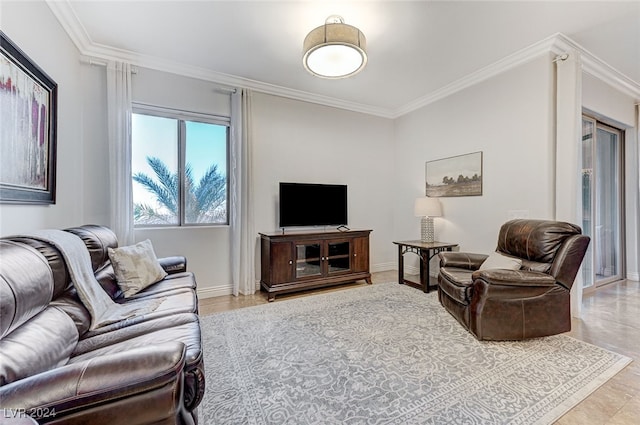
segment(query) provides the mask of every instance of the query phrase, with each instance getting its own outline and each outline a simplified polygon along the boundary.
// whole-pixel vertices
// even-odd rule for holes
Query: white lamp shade
[[[436,198],[428,197],[423,197],[415,199],[414,212],[415,217],[437,217],[442,216],[442,210],[440,201]]]

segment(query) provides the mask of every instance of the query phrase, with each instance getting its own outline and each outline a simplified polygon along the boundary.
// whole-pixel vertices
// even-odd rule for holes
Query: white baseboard
[[[371,273],[389,271],[393,270],[397,270],[397,263],[395,262],[389,262],[385,263],[381,263],[373,265],[370,268]]]
[[[420,271],[419,267],[413,266],[406,266],[405,265],[404,270],[406,274],[415,275],[419,275]],[[430,269],[429,273],[430,277],[438,277],[439,272],[439,268],[431,266]]]
[[[219,286],[210,288],[198,288],[197,290],[198,298],[202,299],[206,298],[210,298],[214,297],[232,295],[233,293],[233,289],[232,285],[223,285]],[[257,279],[255,283],[255,288],[256,292],[260,291],[260,283]]]
[[[387,271],[398,270],[398,264],[395,262],[389,262],[385,263],[381,263],[371,266],[371,273]],[[419,267],[413,266],[409,266],[405,265],[405,273],[415,275],[419,275]],[[437,265],[431,264],[430,269],[430,277],[437,277],[439,272],[439,268]]]
[[[638,281],[640,281],[640,273],[636,272],[627,272],[627,277],[626,275],[627,280]]]
[[[231,285],[225,285],[221,286],[206,288],[198,288],[197,291],[198,298],[201,299],[214,297],[230,295],[233,293],[233,289]]]

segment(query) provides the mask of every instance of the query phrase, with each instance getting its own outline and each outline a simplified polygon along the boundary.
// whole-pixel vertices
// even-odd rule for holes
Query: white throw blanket
[[[81,300],[90,313],[92,319],[91,330],[138,315],[153,312],[162,302],[164,298],[138,301],[123,304],[119,304],[113,301],[96,279],[92,267],[90,255],[82,239],[74,234],[62,230],[48,229],[33,232],[24,236],[52,244],[60,251],[69,271],[73,283]]]

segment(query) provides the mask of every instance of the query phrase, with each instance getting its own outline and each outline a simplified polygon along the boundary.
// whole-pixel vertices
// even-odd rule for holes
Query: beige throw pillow
[[[500,269],[519,270],[522,264],[522,260],[515,258],[505,256],[498,253],[494,252],[483,262],[479,268],[479,270],[494,269]]]
[[[122,290],[125,298],[129,297],[141,291],[145,288],[163,279],[167,274],[165,270],[161,267],[154,252],[151,241],[147,239],[134,245],[117,248],[108,248],[108,254],[111,261],[118,284]]]

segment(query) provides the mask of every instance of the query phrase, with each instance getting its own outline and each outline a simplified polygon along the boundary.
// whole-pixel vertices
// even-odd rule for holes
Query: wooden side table
[[[408,241],[393,241],[398,247],[398,257],[399,283],[404,284],[421,289],[428,294],[430,287],[429,283],[430,265],[429,265],[431,258],[440,252],[446,251],[450,251],[458,245],[454,243],[440,242],[423,242],[419,240],[412,240]],[[404,278],[404,254],[410,252],[417,254],[420,258],[420,283],[414,282]]]

